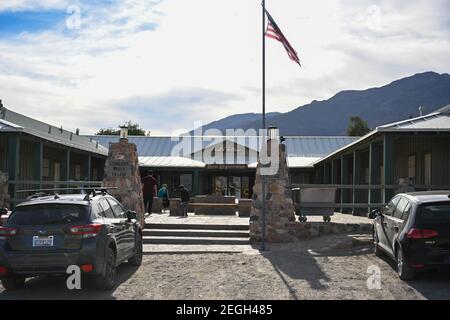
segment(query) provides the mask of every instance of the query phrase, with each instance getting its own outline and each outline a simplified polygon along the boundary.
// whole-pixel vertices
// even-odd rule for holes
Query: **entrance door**
[[[230,196],[234,196],[238,199],[242,198],[241,197],[241,177],[237,176],[231,176],[229,180],[228,186],[229,194]]]
[[[228,192],[227,179],[227,177],[225,176],[215,176],[214,178],[214,182],[213,189],[214,187],[213,193],[217,195],[219,195],[226,196]]]

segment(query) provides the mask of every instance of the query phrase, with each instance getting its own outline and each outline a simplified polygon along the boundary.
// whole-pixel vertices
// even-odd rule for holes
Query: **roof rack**
[[[42,197],[49,196],[53,195],[55,200],[60,199],[60,194],[57,193],[57,191],[72,191],[76,190],[80,191],[84,191],[86,194],[84,198],[85,201],[90,201],[90,196],[95,196],[99,194],[105,195],[110,193],[107,191],[110,190],[119,189],[116,187],[97,187],[99,188],[91,187],[86,188],[55,188],[45,189],[25,190],[16,191],[19,193],[31,192],[35,192],[34,194],[27,197],[27,201],[35,199]]]
[[[48,191],[48,192],[65,191],[77,190],[80,191],[89,191],[87,192],[94,190],[96,191],[107,192],[107,190],[119,189],[116,187],[86,187],[82,188],[82,187],[69,188],[65,187],[67,188],[58,188],[40,189],[20,190],[17,191],[17,193],[37,192],[36,193]]]
[[[112,190],[119,189],[116,187],[103,187],[99,188],[89,188],[83,189],[87,192],[86,193],[84,200],[86,201],[90,201],[90,196],[92,196],[94,197],[99,194],[104,195],[109,194],[108,190]]]

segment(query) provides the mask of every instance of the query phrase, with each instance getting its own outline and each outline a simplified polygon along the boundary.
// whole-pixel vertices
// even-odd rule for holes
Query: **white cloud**
[[[0,38],[0,80],[1,96],[6,106],[46,121],[69,128],[82,127],[82,132],[91,133],[100,127],[111,127],[128,120],[139,122],[141,126],[155,133],[170,133],[175,126],[187,128],[193,127],[193,120],[211,121],[233,113],[260,112],[261,60],[261,14],[260,1],[240,0],[180,0],[150,1],[126,0],[108,5],[97,6],[88,2],[81,5],[82,17],[80,30],[68,31],[63,22],[54,29],[39,33],[24,33],[16,37]],[[343,89],[360,89],[381,85],[401,77],[428,70],[448,73],[450,65],[448,58],[450,54],[448,8],[447,1],[403,1],[334,0],[312,1],[278,0],[268,1],[268,8],[302,59],[303,69],[290,61],[280,43],[267,38],[267,111],[286,111],[315,99],[325,99]],[[0,10],[12,10],[58,8],[64,10],[72,1],[3,1],[0,5]],[[142,102],[139,107],[145,109],[145,103],[153,110],[155,101],[162,104],[154,113],[148,112],[143,116],[129,110],[123,102],[136,103],[137,99]],[[203,93],[209,98],[193,100],[179,98],[176,105],[168,105],[161,102],[170,95],[191,97],[193,87],[196,93]]]

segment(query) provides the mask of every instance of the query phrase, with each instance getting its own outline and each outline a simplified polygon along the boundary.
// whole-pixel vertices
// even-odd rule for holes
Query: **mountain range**
[[[425,113],[429,113],[450,104],[450,75],[431,72],[425,72],[395,81],[384,86],[362,90],[354,90],[342,91],[327,100],[312,102],[285,113],[276,112],[267,114],[267,124],[278,126],[281,135],[289,135],[328,136],[335,135],[345,135],[349,124],[350,116],[358,116],[367,121],[370,128],[374,128],[381,125],[419,116],[419,106],[425,107]],[[202,126],[204,131],[212,128],[217,129],[225,133],[225,129],[259,129],[261,125],[261,114],[251,113],[233,115]]]

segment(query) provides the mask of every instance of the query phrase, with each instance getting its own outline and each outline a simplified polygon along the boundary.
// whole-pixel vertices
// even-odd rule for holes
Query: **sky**
[[[116,127],[128,121],[135,122],[155,136],[191,130],[200,121],[206,123],[237,113],[261,112],[262,21],[261,20],[261,0],[0,0],[0,97],[7,108],[69,130],[80,128],[82,134],[94,134],[99,128]],[[427,71],[448,73],[450,69],[450,0],[266,0],[266,7],[298,53],[302,62],[301,68],[290,60],[281,44],[267,37],[266,43],[267,111],[285,112],[315,100],[325,100],[342,90],[364,89],[384,85],[400,78]]]

